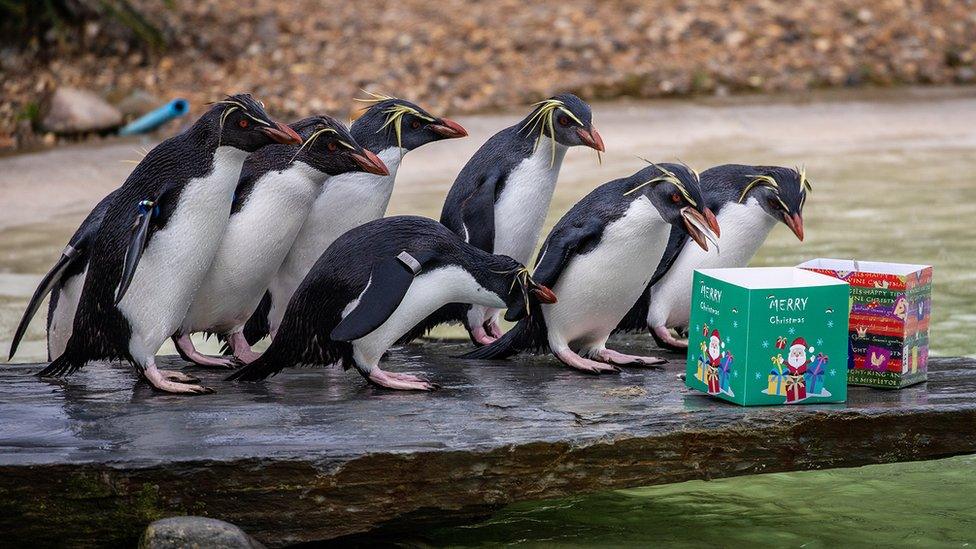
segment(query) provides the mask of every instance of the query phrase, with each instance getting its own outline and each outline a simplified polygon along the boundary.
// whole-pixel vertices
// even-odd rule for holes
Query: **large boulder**
[[[62,134],[70,134],[105,130],[117,127],[123,122],[122,114],[114,107],[93,93],[85,90],[67,87],[60,87],[51,96],[46,103],[41,118],[41,127],[46,131]]]
[[[232,549],[264,549],[263,545],[251,537],[235,525],[215,519],[192,516],[178,516],[155,521],[148,526],[140,539],[139,549],[221,548]]]

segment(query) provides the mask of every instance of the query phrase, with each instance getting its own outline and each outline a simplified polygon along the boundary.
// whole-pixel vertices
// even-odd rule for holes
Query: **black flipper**
[[[122,278],[116,292],[115,301],[116,306],[122,300],[131,282],[146,245],[153,216],[158,214],[158,208],[155,201],[145,200],[139,203],[139,213],[133,225],[129,243],[125,256]]]
[[[550,288],[554,287],[560,275],[574,255],[586,252],[598,242],[604,228],[603,221],[596,217],[592,217],[587,221],[579,224],[556,229],[550,235],[544,244],[532,276],[534,281]],[[508,321],[520,317],[524,311],[525,303],[520,301],[507,310],[505,317]]]
[[[462,203],[461,216],[464,232],[461,236],[467,240],[470,244],[489,253],[493,253],[495,233],[494,228],[494,206],[496,195],[496,190],[500,177],[496,171],[488,174],[471,196]]]
[[[383,324],[400,304],[415,276],[422,271],[424,263],[431,258],[433,254],[411,254],[403,252],[397,256],[381,261],[373,267],[368,288],[360,298],[358,305],[342,320],[330,334],[330,338],[335,341],[352,341],[368,334]]]
[[[12,359],[27,329],[30,322],[44,299],[60,281],[64,273],[82,254],[76,249],[69,245],[65,249],[57,262],[44,277],[36,289],[28,305],[16,330],[9,352],[8,360]]]

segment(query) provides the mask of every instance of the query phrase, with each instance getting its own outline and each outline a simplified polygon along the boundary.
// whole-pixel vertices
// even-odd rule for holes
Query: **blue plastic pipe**
[[[119,130],[119,135],[130,135],[146,133],[154,130],[169,121],[185,115],[189,112],[189,104],[187,100],[179,98],[173,100],[161,107],[146,114],[131,122]]]

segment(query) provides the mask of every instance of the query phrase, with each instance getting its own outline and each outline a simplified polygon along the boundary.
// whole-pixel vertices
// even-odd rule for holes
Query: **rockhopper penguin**
[[[89,252],[95,235],[105,213],[118,191],[117,189],[102,199],[88,215],[70,239],[54,266],[42,279],[34,293],[20,321],[11,344],[8,360],[13,357],[33,317],[47,295],[52,295],[48,305],[47,330],[48,360],[53,360],[62,354],[70,336],[78,303],[87,273]]]
[[[659,346],[679,350],[687,350],[687,341],[678,340],[669,332],[669,328],[687,328],[690,313],[693,273],[695,269],[746,267],[777,222],[783,222],[801,242],[804,238],[802,213],[811,186],[803,170],[772,166],[729,165],[714,167],[701,173],[701,187],[706,206],[714,212],[723,231],[718,243],[721,249],[704,251],[692,242],[684,231],[673,227],[664,256],[644,293],[617,328],[627,331],[649,330]]]
[[[159,144],[138,164],[109,204],[90,247],[89,267],[68,343],[63,354],[39,374],[43,376],[58,376],[73,372],[92,360],[125,360],[136,366],[143,377],[159,390],[177,393],[205,393],[211,390],[188,382],[195,380],[181,373],[158,370],[153,357],[161,344],[179,328],[193,297],[211,263],[229,219],[233,195],[246,155],[272,143],[298,144],[302,140],[291,128],[270,119],[261,104],[245,93],[218,102],[186,131]]]
[[[450,190],[441,213],[441,222],[471,244],[488,252],[506,255],[526,265],[535,250],[551,200],[563,158],[568,147],[582,145],[604,152],[603,140],[593,124],[590,106],[573,94],[558,95],[536,104],[532,112],[520,122],[499,132],[488,140],[465,165]],[[415,330],[413,335],[421,335],[439,323],[461,321],[475,344],[488,344],[500,335],[497,309],[455,304],[439,311]]]
[[[447,118],[435,116],[410,101],[371,93],[371,98],[363,101],[370,104],[349,129],[357,143],[376,154],[388,168],[388,175],[356,172],[330,178],[315,199],[311,209],[278,272],[270,283],[268,293],[243,332],[251,345],[276,330],[293,293],[321,255],[340,235],[353,228],[384,216],[393,190],[397,170],[405,154],[423,145],[446,139],[465,137],[468,133],[461,125]]]
[[[234,373],[229,379],[260,380],[293,366],[342,364],[346,368],[353,367],[371,383],[393,389],[431,390],[435,385],[414,375],[381,371],[379,361],[388,348],[427,315],[446,303],[477,303],[492,307],[504,307],[522,303],[522,312],[539,302],[554,303],[556,299],[550,290],[535,283],[522,265],[509,257],[490,254],[464,242],[448,229],[433,220],[411,216],[395,216],[368,222],[342,235],[328,248],[299,287],[288,306],[278,333],[265,353],[255,361]]]
[[[718,223],[701,196],[697,174],[682,164],[661,164],[647,167],[629,177],[612,181],[597,188],[575,205],[556,225],[543,245],[533,277],[538,283],[552,288],[559,297],[559,303],[534,305],[538,308],[495,342],[467,354],[463,358],[491,359],[509,357],[522,351],[539,352],[550,351],[568,366],[591,373],[618,371],[615,365],[663,363],[664,359],[627,355],[605,348],[608,337],[645,288],[664,252],[669,226],[680,227],[702,248],[707,248],[706,240],[719,232]],[[508,310],[507,319],[524,314],[519,303]]]
[[[251,154],[245,162],[236,191],[229,222],[212,263],[190,306],[179,332],[172,337],[182,357],[202,366],[233,367],[236,360],[247,363],[259,356],[252,351],[241,333],[244,324],[257,307],[269,283],[281,264],[323,184],[332,176],[354,171],[384,176],[389,174],[383,162],[356,142],[342,123],[328,116],[313,116],[290,125],[304,140],[302,146],[279,144],[269,145]],[[235,358],[206,356],[196,351],[189,335],[200,331],[217,334],[229,343]]]

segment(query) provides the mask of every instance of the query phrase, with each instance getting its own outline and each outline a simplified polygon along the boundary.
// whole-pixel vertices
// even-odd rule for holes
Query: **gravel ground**
[[[408,0],[361,3],[257,0],[237,3],[181,0],[169,2],[137,1],[148,17],[162,29],[170,44],[160,52],[133,45],[127,31],[116,24],[91,22],[70,39],[51,39],[0,49],[0,148],[16,147],[30,124],[17,121],[30,115],[48,92],[60,84],[87,88],[115,102],[137,89],[165,98],[186,96],[197,112],[225,93],[248,89],[264,100],[272,111],[287,119],[314,112],[350,113],[361,88],[413,99],[440,113],[472,112],[528,103],[562,90],[572,90],[589,99],[790,91],[839,86],[976,83],[976,0],[810,0],[776,1],[660,0],[656,2],[555,0],[528,3],[518,0],[484,2]]]

